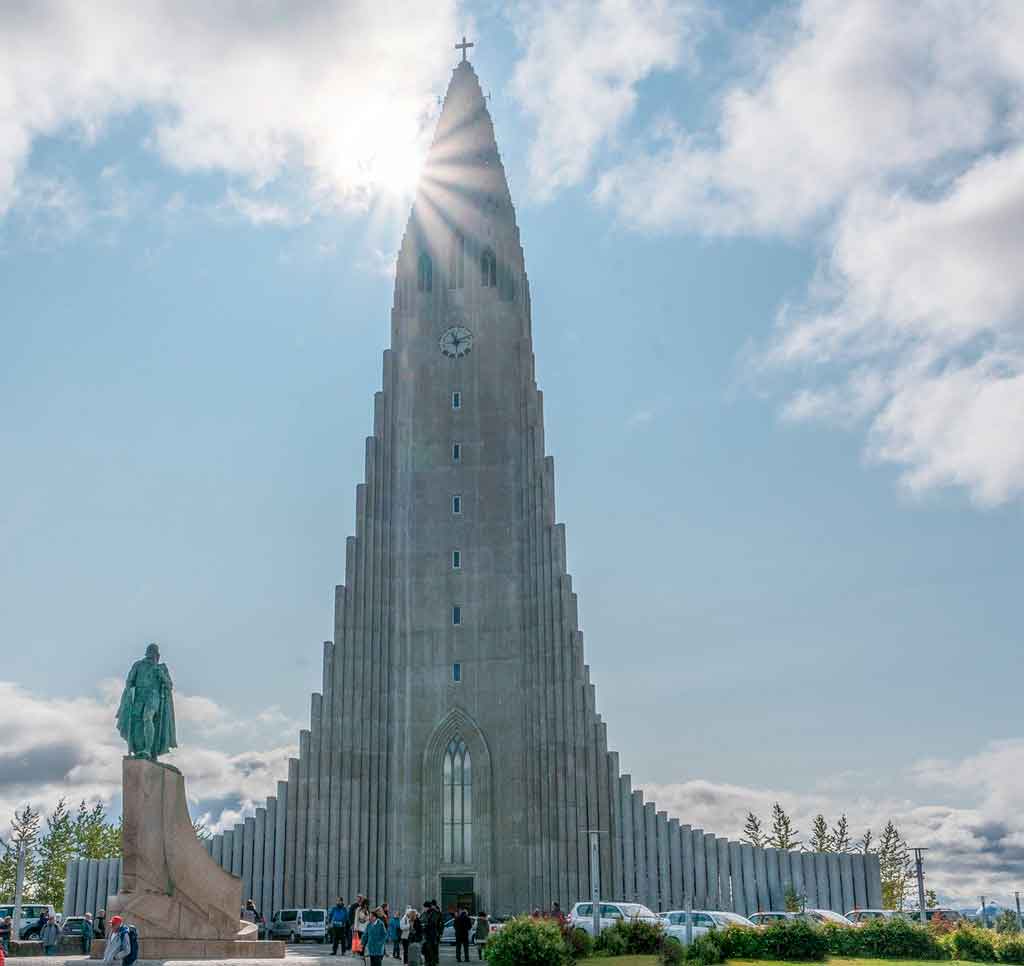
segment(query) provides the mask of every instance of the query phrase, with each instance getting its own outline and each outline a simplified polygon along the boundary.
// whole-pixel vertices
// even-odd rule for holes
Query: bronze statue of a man
[[[154,760],[176,746],[176,739],[171,680],[166,664],[160,663],[159,647],[154,643],[147,645],[145,657],[135,662],[128,675],[116,719],[119,733],[128,743],[130,756]]]

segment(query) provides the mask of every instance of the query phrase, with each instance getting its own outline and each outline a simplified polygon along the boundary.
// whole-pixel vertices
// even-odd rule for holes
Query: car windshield
[[[737,914],[726,912],[715,912],[711,914],[716,923],[723,926],[730,925],[742,925],[747,926],[751,924],[746,918]]]
[[[842,915],[826,909],[813,910],[813,915],[831,922],[842,924],[849,924],[849,921]]]
[[[653,912],[646,906],[639,904],[626,903],[619,905],[624,915],[630,918],[642,917],[657,918]]]
[[[302,910],[302,918],[304,922],[323,922],[325,917],[324,910]]]
[[[675,912],[668,914],[667,918],[670,924],[675,925],[685,925],[686,919],[686,912]]]

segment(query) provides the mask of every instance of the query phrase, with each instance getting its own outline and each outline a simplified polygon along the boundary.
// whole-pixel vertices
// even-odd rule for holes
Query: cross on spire
[[[467,50],[475,46],[475,43],[471,42],[467,42],[465,35],[463,35],[462,42],[455,45],[455,49],[461,50],[462,54],[462,62],[467,62]]]

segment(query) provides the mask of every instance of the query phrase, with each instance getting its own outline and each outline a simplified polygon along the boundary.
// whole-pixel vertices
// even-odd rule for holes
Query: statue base
[[[282,941],[230,941],[208,940],[156,939],[140,939],[139,959],[171,961],[178,960],[285,959],[286,944]],[[102,959],[105,947],[105,940],[93,940],[89,959],[96,960]]]
[[[123,758],[123,853],[120,891],[106,901],[107,923],[116,914],[137,928],[144,959],[259,958],[283,958],[284,942],[259,942],[257,925],[241,920],[241,880],[222,869],[207,852],[195,833],[188,810],[182,774],[172,766],[141,758]],[[102,954],[102,943],[92,946],[92,959]]]

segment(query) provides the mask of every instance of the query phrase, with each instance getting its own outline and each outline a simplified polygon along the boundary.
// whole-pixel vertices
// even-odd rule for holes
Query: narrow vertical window
[[[448,283],[450,289],[459,289],[464,288],[464,263],[465,239],[461,232],[456,232],[451,239],[451,246],[449,256],[449,276]]]
[[[451,500],[452,512],[454,514],[461,514],[461,495],[453,495]]]
[[[481,283],[482,287],[496,287],[497,283],[496,258],[494,252],[490,248],[486,248],[482,253],[480,262],[481,270]]]
[[[422,292],[428,292],[432,291],[432,261],[429,255],[425,253],[421,253],[418,262],[418,290]]]
[[[457,605],[453,605],[452,610],[452,623],[454,626],[458,626],[462,624],[462,613],[461,606]]]
[[[447,864],[463,865],[472,862],[472,767],[470,753],[463,739],[456,737],[451,740],[445,752],[442,770],[442,861]],[[461,667],[457,663],[453,668],[453,679],[456,672],[461,676]]]
[[[456,442],[452,444],[452,462],[457,463],[461,462],[461,443]]]
[[[452,680],[456,683],[460,683],[462,679],[462,674],[461,663],[455,662],[452,667]]]
[[[461,409],[461,392],[457,391],[452,391],[451,401],[452,409],[457,410]]]
[[[461,569],[461,550],[453,550],[452,552],[451,565],[453,570]]]

